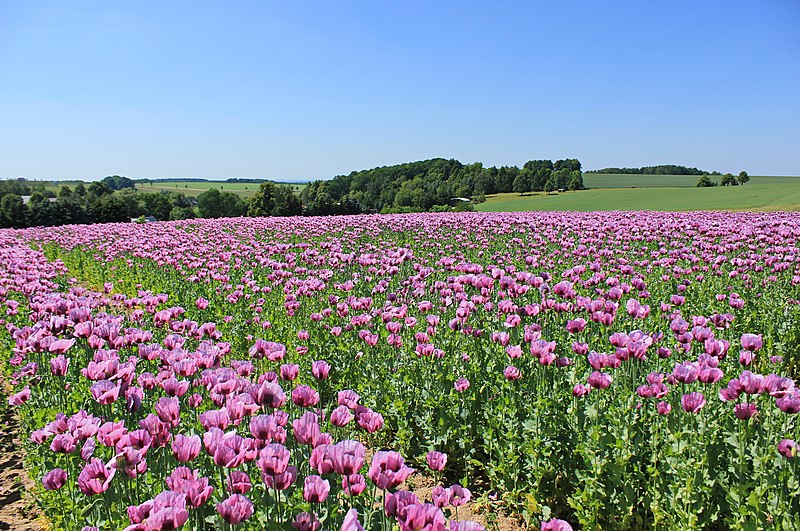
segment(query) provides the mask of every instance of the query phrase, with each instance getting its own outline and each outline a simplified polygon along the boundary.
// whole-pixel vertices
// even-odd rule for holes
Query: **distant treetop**
[[[720,172],[708,172],[693,167],[689,167],[678,165],[658,165],[656,166],[649,166],[638,168],[621,168],[613,167],[587,171],[586,173],[605,174],[633,174],[656,175],[694,175],[717,174]]]
[[[111,190],[120,190],[126,188],[135,188],[135,184],[133,180],[127,177],[115,175],[112,176],[108,176],[103,179],[102,178],[102,182],[108,185]]]

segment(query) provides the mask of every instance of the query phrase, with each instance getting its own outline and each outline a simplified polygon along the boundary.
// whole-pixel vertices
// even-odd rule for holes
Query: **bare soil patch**
[[[18,437],[19,424],[17,418],[8,407],[0,407],[3,411],[0,415],[0,530],[29,531],[42,531],[46,528],[39,519],[40,515],[34,500],[30,498],[34,485],[24,469],[24,457],[23,448]]]

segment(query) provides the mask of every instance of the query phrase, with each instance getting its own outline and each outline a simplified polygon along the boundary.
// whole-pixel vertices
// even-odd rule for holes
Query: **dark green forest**
[[[126,222],[147,217],[163,220],[249,216],[332,215],[340,214],[472,210],[472,203],[484,201],[486,195],[507,192],[525,193],[535,191],[580,190],[584,188],[580,162],[576,159],[527,161],[521,168],[516,166],[486,167],[481,163],[463,164],[457,160],[437,158],[428,160],[375,168],[311,182],[297,195],[290,186],[252,179],[230,179],[226,182],[261,182],[257,192],[246,199],[233,193],[213,188],[194,198],[173,191],[145,192],[136,189],[136,183],[148,182],[115,175],[89,184],[63,185],[57,193],[46,189],[43,184],[20,179],[0,181],[0,227],[22,227],[111,222]]]
[[[523,193],[536,191],[577,190],[584,189],[580,163],[577,159],[549,160],[532,160],[525,163],[522,168],[516,166],[486,167],[481,163],[465,164],[453,159],[436,158],[428,160],[370,169],[337,176],[330,180],[320,180],[309,183],[302,192],[304,213],[308,215],[321,215],[369,212],[406,212],[440,210],[448,209],[455,198],[467,198],[479,203],[486,195],[511,192]]]
[[[86,185],[81,182],[74,187],[62,186],[57,193],[45,189],[44,184],[18,180],[0,181],[0,227],[11,228],[116,222],[145,221],[144,217],[152,217],[158,220],[175,220],[199,217],[206,218],[234,217],[246,215],[257,216],[300,215],[303,211],[299,196],[290,187],[269,182],[263,182],[256,193],[246,200],[235,194],[213,188],[195,198],[188,197],[181,193],[168,191],[154,192],[143,192],[128,186],[115,190],[104,180]]]
[[[721,175],[718,171],[709,172],[692,167],[688,167],[679,165],[659,165],[655,166],[649,166],[637,168],[621,168],[613,167],[587,171],[584,173],[609,174],[631,174],[654,175]]]

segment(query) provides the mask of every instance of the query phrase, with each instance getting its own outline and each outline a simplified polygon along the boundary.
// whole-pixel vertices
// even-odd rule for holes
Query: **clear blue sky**
[[[190,1],[111,2],[0,0],[0,177],[97,179],[110,174],[140,177],[262,177],[285,180],[329,177],[354,170],[439,156],[491,165],[522,164],[528,159],[578,157],[587,168],[674,163],[721,171],[800,175],[800,0],[671,0],[511,2],[463,1],[454,2]]]

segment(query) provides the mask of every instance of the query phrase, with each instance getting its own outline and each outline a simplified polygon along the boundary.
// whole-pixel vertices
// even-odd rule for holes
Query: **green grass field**
[[[600,174],[584,173],[583,178],[585,186],[590,189],[603,188],[634,188],[695,187],[700,176],[686,175],[640,175],[618,174]],[[800,177],[751,176],[751,184],[773,184],[786,183],[793,181],[800,183]],[[711,180],[719,184],[722,176],[710,176]]]
[[[212,188],[217,188],[237,194],[243,197],[247,197],[254,194],[259,187],[261,183],[232,183],[216,181],[185,181],[181,182],[165,181],[154,181],[150,183],[137,183],[136,187],[137,191],[148,192],[170,191],[183,193],[187,196],[196,196]],[[54,183],[48,182],[44,183],[46,189],[58,193],[62,185],[66,185],[73,189],[78,183],[77,181]],[[305,184],[285,183],[293,188],[294,192],[301,192]],[[92,183],[84,182],[84,185],[87,186]]]
[[[692,184],[684,187],[658,185],[654,184],[677,176],[649,176],[625,175],[615,184],[625,187],[611,188],[611,176],[589,174],[584,176],[585,186],[593,188],[583,191],[554,194],[534,193],[521,196],[515,193],[488,196],[485,203],[475,205],[476,211],[512,211],[557,210],[587,211],[600,210],[655,210],[666,211],[713,210],[800,211],[800,177],[752,177],[751,182],[743,186],[729,187],[695,188],[697,178],[691,179]],[[603,186],[594,181],[594,177],[602,177]]]
[[[205,181],[189,181],[183,182],[161,181],[153,181],[150,183],[137,183],[137,190],[145,192],[151,191],[155,192],[163,190],[181,192],[189,196],[196,196],[212,188],[216,188],[234,193],[245,197],[255,194],[261,183],[236,183]],[[300,192],[304,188],[305,184],[290,184],[295,192]]]

